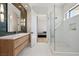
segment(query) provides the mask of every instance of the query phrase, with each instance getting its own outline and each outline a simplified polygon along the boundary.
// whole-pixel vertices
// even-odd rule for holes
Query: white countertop
[[[4,36],[0,37],[0,41],[2,39],[7,40],[5,39],[14,40],[21,37],[29,34],[30,33],[17,33],[19,34],[15,34]]]

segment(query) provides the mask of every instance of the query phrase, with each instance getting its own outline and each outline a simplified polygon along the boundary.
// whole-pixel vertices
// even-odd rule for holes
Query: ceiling
[[[47,14],[50,9],[50,6],[55,4],[53,3],[30,3],[29,5],[31,6],[34,11],[38,14]],[[58,7],[61,7],[65,4],[61,3],[56,3],[55,5]]]
[[[30,5],[34,11],[38,14],[46,14],[48,12],[50,4],[48,3],[31,3]]]

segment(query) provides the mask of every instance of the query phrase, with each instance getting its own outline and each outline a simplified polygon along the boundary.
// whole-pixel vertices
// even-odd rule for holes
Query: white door
[[[35,47],[37,44],[37,17],[34,13],[32,16],[31,23],[31,47]]]

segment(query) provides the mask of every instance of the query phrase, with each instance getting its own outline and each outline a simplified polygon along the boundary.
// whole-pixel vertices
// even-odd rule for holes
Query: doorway
[[[45,15],[38,15],[37,18],[37,43],[48,43],[47,34],[47,16]]]

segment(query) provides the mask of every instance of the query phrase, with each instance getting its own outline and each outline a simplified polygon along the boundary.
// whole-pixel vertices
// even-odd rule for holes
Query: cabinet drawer
[[[16,54],[20,53],[21,50],[28,45],[29,41],[28,40],[26,41],[22,44],[16,48],[14,50],[14,55],[18,55]]]
[[[27,35],[28,36],[24,36],[15,40],[14,43],[14,48],[15,48],[22,44],[24,41],[29,40],[29,36]]]

